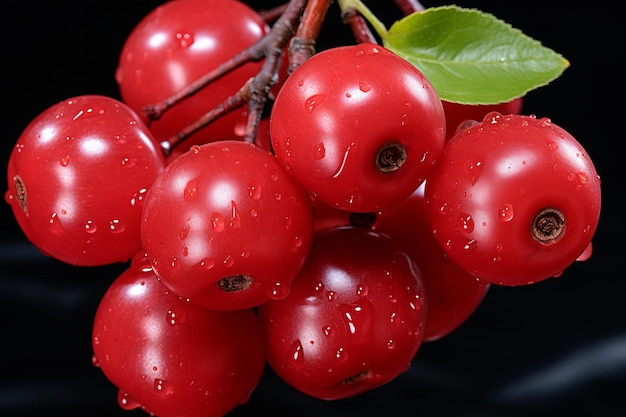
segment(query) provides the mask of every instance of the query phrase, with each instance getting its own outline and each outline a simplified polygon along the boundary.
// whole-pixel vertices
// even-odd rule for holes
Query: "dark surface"
[[[415,415],[424,416],[626,416],[626,286],[624,279],[623,162],[618,160],[624,127],[621,111],[623,78],[616,63],[623,38],[623,25],[614,11],[590,4],[585,8],[547,6],[542,2],[461,2],[455,3],[492,13],[569,58],[571,66],[560,79],[527,95],[524,113],[549,117],[580,140],[596,164],[603,181],[603,210],[591,260],[574,264],[560,278],[525,287],[491,289],[478,311],[462,326],[444,339],[423,345],[410,370],[395,381],[368,394],[347,400],[327,402],[307,398],[286,386],[268,370],[248,404],[233,411],[232,416],[253,416],[262,412],[293,416]],[[143,411],[124,411],[116,405],[116,390],[91,363],[91,321],[99,300],[110,282],[124,269],[124,265],[88,269],[72,267],[42,256],[22,235],[7,204],[0,204],[1,239],[0,244],[0,416],[143,416]],[[3,6],[2,44],[2,120],[1,163],[4,168],[13,145],[28,122],[47,107],[73,95],[95,93],[118,97],[113,76],[118,53],[129,30],[160,1],[83,1],[10,2]],[[336,3],[329,12],[328,29],[320,38],[321,45],[337,42],[351,42],[350,33],[341,26]],[[254,2],[258,7],[281,2]]]

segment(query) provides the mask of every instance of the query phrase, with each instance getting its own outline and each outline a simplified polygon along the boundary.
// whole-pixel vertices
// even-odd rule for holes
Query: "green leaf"
[[[570,64],[564,57],[490,14],[473,9],[467,9],[454,6],[444,6],[413,13],[394,23],[382,37],[383,45],[414,64],[431,82],[441,98],[447,101],[470,104],[491,104],[508,101],[521,96],[558,78]]]

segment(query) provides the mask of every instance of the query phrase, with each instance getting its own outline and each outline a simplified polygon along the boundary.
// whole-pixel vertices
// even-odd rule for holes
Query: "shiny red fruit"
[[[165,2],[152,11],[139,22],[128,36],[121,51],[115,76],[123,100],[148,120],[142,112],[144,106],[161,102],[220,66],[262,38],[268,31],[268,27],[255,10],[240,1],[232,0],[179,0]],[[262,61],[247,63],[222,76],[207,86],[165,112],[158,120],[152,121],[149,125],[158,141],[168,140],[239,90],[244,84],[260,70]],[[193,144],[201,144],[214,140],[243,138],[247,119],[247,110],[245,106],[219,118],[208,126],[190,136],[181,146],[186,150]]]
[[[262,338],[256,314],[250,309],[231,312],[221,312],[205,309],[190,303],[169,291],[159,282],[144,255],[140,253],[133,260],[129,268],[114,280],[102,298],[95,314],[92,332],[93,362],[119,390],[118,403],[125,410],[140,408],[148,414],[163,417],[221,417],[248,400],[261,378],[265,363]]]
[[[276,98],[270,119],[270,139],[277,158],[313,197],[332,207],[353,212],[370,212],[377,211],[397,203],[409,195],[422,183],[440,156],[445,138],[445,118],[441,101],[431,84],[417,68],[391,51],[378,45],[363,43],[354,45],[336,47],[319,52],[297,67],[285,82]]]
[[[270,299],[281,298],[287,294],[291,280],[296,276],[308,253],[311,244],[313,231],[313,210],[310,199],[295,180],[287,174],[270,152],[242,141],[231,140],[214,142],[194,147],[170,163],[156,180],[146,196],[141,231],[143,246],[157,274],[165,285],[177,294],[207,308],[222,310],[231,310],[252,307]]]
[[[408,369],[423,340],[426,311],[426,299],[420,273],[411,258],[393,239],[365,228],[348,226],[322,229],[316,232],[310,254],[303,268],[293,283],[289,295],[281,300],[271,300],[257,307],[265,342],[267,361],[280,378],[292,387],[312,397],[328,400],[347,398],[369,391],[389,382]]]
[[[144,196],[154,180],[165,166],[165,160],[153,136],[137,114],[123,103],[109,97],[94,95],[85,95],[68,99],[50,106],[32,120],[19,137],[12,151],[7,170],[8,188],[5,197],[26,237],[45,254],[66,263],[81,266],[95,266],[127,261],[141,249],[140,222]]]
[[[505,115],[495,112],[487,115],[482,122],[468,128],[447,142],[440,162],[427,180],[425,188],[426,213],[435,237],[450,259],[469,273],[488,283],[513,286],[534,283],[560,274],[588,248],[598,224],[601,207],[600,179],[593,163],[583,146],[569,133],[547,118],[519,115]]]

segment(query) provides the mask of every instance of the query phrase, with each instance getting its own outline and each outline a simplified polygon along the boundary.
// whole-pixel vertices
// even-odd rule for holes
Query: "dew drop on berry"
[[[363,284],[359,284],[356,288],[356,295],[360,297],[364,297],[368,295],[369,291],[369,287],[367,285]]]
[[[132,158],[126,157],[121,160],[121,164],[125,167],[127,168],[131,168],[135,167],[137,163],[137,159],[136,158]]]
[[[210,258],[204,258],[199,262],[198,266],[205,269],[209,270],[213,268],[215,265],[215,260]]]
[[[289,285],[285,284],[281,282],[277,281],[272,284],[268,290],[267,294],[270,299],[277,300],[281,300],[288,296],[289,290]]]
[[[219,233],[223,231],[226,223],[224,218],[220,213],[214,212],[213,212],[211,216],[211,222],[213,229],[214,232]]]
[[[586,247],[584,251],[576,258],[577,259],[575,260],[580,262],[588,260],[591,257],[593,250],[591,241]]]
[[[86,232],[92,234],[96,232],[98,228],[96,224],[92,221],[94,220],[88,220],[83,223],[83,227]]]
[[[254,200],[259,200],[261,197],[263,188],[261,184],[257,182],[254,182],[248,186],[248,192],[250,197]]]
[[[112,219],[109,223],[109,227],[110,231],[114,234],[119,234],[125,232],[126,228],[125,224],[122,220],[118,219]]]
[[[317,94],[312,96],[311,96],[305,100],[305,104],[304,105],[307,112],[311,113],[323,102],[327,95],[323,94]]]
[[[462,253],[466,255],[469,255],[475,252],[478,246],[478,244],[476,240],[472,239],[468,241],[462,246],[463,251]]]
[[[290,351],[290,357],[294,362],[294,367],[297,369],[302,369],[304,366],[304,354],[303,347],[301,341],[298,339],[292,343]]]
[[[471,185],[474,185],[478,179],[481,173],[482,169],[482,163],[479,161],[467,161],[464,166],[467,179],[468,179]]]
[[[125,391],[119,389],[117,399],[119,405],[123,410],[127,410],[127,411],[135,409],[140,407],[141,405],[136,401],[129,396]]]
[[[187,318],[185,313],[183,309],[183,311],[174,310],[170,309],[166,311],[166,320],[168,324],[173,325],[183,323],[185,322]]]
[[[507,222],[512,220],[514,216],[514,212],[513,207],[511,204],[505,204],[501,206],[500,207],[498,211],[498,218],[503,221]]]
[[[473,232],[474,228],[474,221],[471,215],[464,213],[460,213],[459,224],[459,229],[464,232],[469,233]]]
[[[193,35],[189,33],[180,33],[180,32],[175,35],[176,39],[180,45],[180,46],[184,48],[188,48],[193,44],[195,40]]]
[[[371,85],[368,83],[364,81],[360,81],[358,82],[359,86],[359,90],[365,93],[371,91]]]
[[[320,160],[324,158],[325,156],[325,149],[324,144],[320,142],[321,143],[316,144],[315,149],[313,154],[313,158],[317,160]]]
[[[142,188],[134,194],[130,201],[131,206],[134,206],[141,202],[144,198],[147,192],[147,188]]]
[[[326,325],[322,327],[322,334],[324,334],[326,336],[330,336],[333,332],[332,328],[330,325]]]
[[[173,393],[174,392],[172,386],[168,382],[164,380],[159,378],[155,378],[153,387],[156,392],[163,395],[168,395]]]

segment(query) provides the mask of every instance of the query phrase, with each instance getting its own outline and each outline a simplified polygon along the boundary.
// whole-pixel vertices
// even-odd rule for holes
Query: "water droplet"
[[[281,282],[274,282],[270,288],[268,293],[268,297],[274,300],[281,300],[286,298],[289,293],[289,286]]]
[[[199,145],[195,144],[190,147],[189,151],[194,154],[197,154],[201,151],[201,147]]]
[[[88,233],[92,234],[96,232],[97,230],[98,229],[96,224],[91,220],[88,220],[83,223],[84,230]]]
[[[591,241],[586,247],[584,251],[576,258],[577,259],[575,260],[580,262],[588,260],[591,257],[593,250]]]
[[[198,266],[199,266],[208,270],[213,268],[215,265],[215,261],[212,259],[208,258],[204,258],[199,262]]]
[[[190,231],[190,226],[186,226],[185,228],[181,230],[180,234],[180,238],[181,240],[185,240],[188,236]]]
[[[112,219],[109,223],[109,228],[112,233],[116,234],[123,233],[125,230],[125,223],[123,222],[119,219]]]
[[[482,163],[479,161],[474,162],[472,161],[467,161],[464,166],[467,178],[473,186],[478,179],[482,170]]]
[[[130,158],[126,157],[122,159],[121,164],[126,167],[130,168],[134,167],[137,163],[137,159],[135,158]]]
[[[213,229],[215,233],[219,233],[223,231],[226,223],[223,216],[217,212],[213,212],[211,215],[211,222]]]
[[[327,95],[323,94],[317,94],[310,97],[305,100],[305,108],[307,112],[311,113],[323,102]]]
[[[230,221],[229,226],[234,229],[237,230],[241,229],[241,220],[237,206],[235,202],[231,200],[231,217]]]
[[[192,34],[188,33],[182,33],[178,32],[175,36],[181,47],[186,48],[190,47],[194,42],[194,38]]]
[[[368,83],[364,81],[360,81],[358,82],[359,86],[359,90],[365,93],[371,91],[371,85]]]
[[[234,260],[232,256],[231,255],[227,255],[223,262],[223,265],[228,268],[233,266],[234,264]]]
[[[395,341],[393,339],[389,339],[387,342],[387,348],[390,349],[390,350],[395,348]]]
[[[326,325],[322,327],[322,333],[326,336],[330,336],[332,333],[332,327],[330,325]]]
[[[463,245],[463,254],[469,255],[476,251],[478,244],[476,240],[472,239],[468,241]]]
[[[498,212],[498,216],[500,220],[507,222],[513,219],[514,215],[514,212],[512,204],[504,204],[499,208]]]
[[[171,325],[173,325],[183,323],[186,321],[187,317],[184,311],[175,311],[171,309],[169,309],[166,313],[166,321]]]
[[[183,193],[183,198],[185,201],[189,201],[193,200],[197,198],[197,190],[198,180],[196,177],[196,179],[189,180],[185,186]]]
[[[297,369],[302,369],[304,366],[304,356],[303,347],[301,342],[298,338],[298,340],[294,341],[292,345],[290,350],[291,354],[290,356],[293,361],[294,365]]]
[[[368,296],[369,288],[367,285],[363,284],[359,284],[356,288],[356,295],[362,297]]]
[[[254,182],[248,186],[248,192],[250,197],[254,200],[258,200],[261,198],[262,192],[262,186],[259,182]]]
[[[64,167],[68,166],[70,158],[69,154],[68,156],[63,157],[60,161],[60,165]]]
[[[474,222],[472,216],[468,214],[464,213],[459,213],[460,215],[459,222],[459,226],[460,230],[465,231],[463,232],[469,233],[473,232],[474,228]]]
[[[168,383],[164,380],[159,378],[155,378],[154,383],[154,389],[157,393],[167,395],[173,393],[173,390],[169,383]]]
[[[325,156],[325,149],[324,144],[320,142],[315,145],[315,149],[313,154],[313,158],[317,160],[320,160],[324,158]]]
[[[121,390],[118,391],[117,400],[119,405],[123,410],[127,410],[127,411],[135,409],[140,407],[141,406],[138,402],[133,399],[125,392]]]
[[[147,192],[147,188],[143,188],[134,194],[130,201],[130,205],[134,206],[139,203],[143,200]]]

